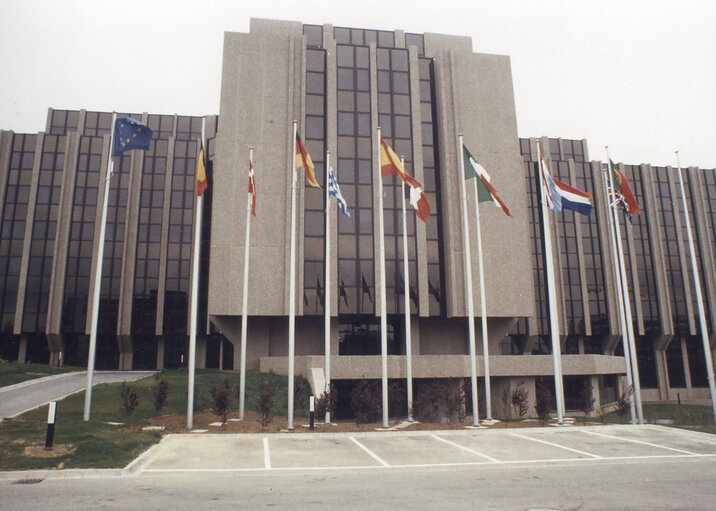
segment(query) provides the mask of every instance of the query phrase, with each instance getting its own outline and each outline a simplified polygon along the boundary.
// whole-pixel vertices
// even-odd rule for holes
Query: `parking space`
[[[522,463],[577,463],[590,461],[680,457],[711,457],[716,463],[716,436],[656,426],[603,426],[597,427],[539,428],[509,428],[486,430],[418,431],[401,432],[286,434],[260,435],[170,435],[136,461],[141,471],[149,473],[207,471],[256,471],[287,470],[400,468],[460,465],[492,465]]]

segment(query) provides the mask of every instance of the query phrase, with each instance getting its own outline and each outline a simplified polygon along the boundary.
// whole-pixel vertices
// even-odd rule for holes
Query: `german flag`
[[[307,180],[312,187],[321,188],[315,179],[314,166],[310,156],[299,134],[296,132],[295,151],[295,165],[297,169],[303,167],[305,170]]]

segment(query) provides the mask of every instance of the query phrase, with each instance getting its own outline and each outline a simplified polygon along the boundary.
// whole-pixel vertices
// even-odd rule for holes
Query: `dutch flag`
[[[586,216],[590,215],[592,208],[590,200],[592,193],[583,191],[569,185],[556,179],[553,179],[543,158],[540,163],[541,171],[541,177],[548,207],[554,211],[571,210]]]

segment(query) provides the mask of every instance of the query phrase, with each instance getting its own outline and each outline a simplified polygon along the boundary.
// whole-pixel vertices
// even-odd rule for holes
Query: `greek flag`
[[[333,167],[329,166],[328,187],[329,195],[335,197],[337,201],[338,205],[340,209],[346,216],[351,217],[347,207],[347,204],[341,193],[332,168]]]

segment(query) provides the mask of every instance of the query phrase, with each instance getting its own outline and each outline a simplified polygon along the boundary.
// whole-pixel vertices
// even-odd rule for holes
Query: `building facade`
[[[473,53],[470,37],[369,30],[252,19],[250,32],[225,34],[220,115],[206,117],[210,182],[204,201],[199,300],[198,366],[235,369],[239,367],[246,194],[249,148],[253,149],[258,196],[257,215],[251,221],[247,369],[287,374],[291,183],[294,164],[293,119],[314,161],[317,180],[324,187],[327,152],[352,216],[332,211],[331,230],[325,233],[325,193],[306,185],[300,169],[297,198],[296,372],[312,380],[324,368],[324,306],[331,315],[331,376],[339,385],[339,396],[358,380],[380,379],[378,227],[378,141],[376,127],[424,188],[433,212],[425,224],[409,212],[407,221],[413,379],[418,383],[438,379],[458,384],[470,376],[464,235],[476,255],[474,198],[468,189],[468,234],[462,228],[458,134],[487,170],[513,217],[485,204],[480,207],[493,408],[498,416],[505,387],[523,384],[533,397],[536,381],[553,380],[537,172],[537,142],[554,176],[594,195],[592,216],[551,215],[567,408],[574,407],[586,386],[601,404],[615,401],[625,373],[601,162],[589,159],[585,140],[518,139],[509,57]],[[0,353],[2,358],[86,365],[100,218],[103,198],[97,189],[106,177],[111,113],[49,110],[46,131],[35,134],[0,133],[0,319]],[[100,302],[97,368],[172,368],[186,364],[193,227],[196,213],[195,172],[202,117],[145,114],[129,114],[155,131],[149,151],[125,153],[116,164],[111,183]],[[621,223],[644,400],[709,397],[676,168],[622,164],[643,212]],[[406,376],[401,199],[402,188],[396,176],[383,177],[388,325],[388,377],[402,383]],[[716,300],[716,171],[690,168],[684,173],[713,349]],[[470,263],[477,324],[481,310],[477,256]],[[482,375],[482,341],[477,327],[478,375]],[[324,301],[325,287],[332,289],[330,303]],[[325,264],[330,264],[330,281],[325,283]],[[333,257],[325,261],[326,243]]]

